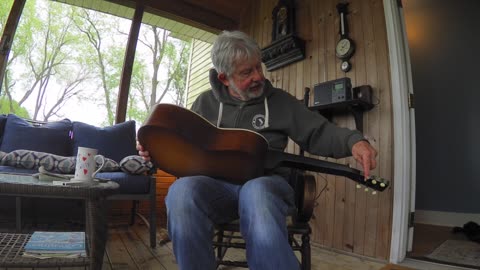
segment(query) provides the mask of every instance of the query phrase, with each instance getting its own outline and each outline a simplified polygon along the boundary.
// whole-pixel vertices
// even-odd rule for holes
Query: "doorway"
[[[413,242],[411,251],[407,252],[407,257],[459,266],[480,269],[480,262],[464,256],[468,251],[475,257],[477,244],[480,258],[480,243],[472,244],[463,232],[454,233],[453,228],[457,226],[461,227],[469,221],[480,223],[479,183],[480,171],[479,143],[480,129],[478,122],[480,93],[475,79],[478,75],[478,63],[480,57],[473,48],[480,48],[479,19],[477,14],[480,10],[480,2],[475,0],[442,1],[428,0],[419,1],[403,0],[403,7],[410,59],[415,112],[416,172],[414,193],[415,211]]]

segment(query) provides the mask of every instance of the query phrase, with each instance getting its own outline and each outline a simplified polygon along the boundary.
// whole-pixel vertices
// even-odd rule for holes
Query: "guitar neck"
[[[271,170],[277,167],[291,167],[304,170],[335,175],[348,177],[355,181],[359,180],[363,181],[364,177],[359,170],[340,164],[306,157],[283,152],[273,150],[269,150],[267,154],[267,161],[264,167],[268,170]]]
[[[383,191],[389,186],[389,182],[382,178],[373,176],[367,179],[363,176],[359,170],[349,167],[345,165],[306,157],[273,150],[268,150],[264,167],[267,171],[271,171],[279,167],[287,167],[316,172],[347,177],[348,178],[362,185],[378,191]]]

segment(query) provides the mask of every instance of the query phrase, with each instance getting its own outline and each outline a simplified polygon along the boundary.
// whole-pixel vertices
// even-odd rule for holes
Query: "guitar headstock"
[[[372,193],[373,195],[376,194],[376,191],[383,191],[390,185],[389,181],[377,176],[372,176],[370,177],[359,184],[357,184],[357,189],[359,189],[363,187],[361,185],[365,186],[364,188],[366,192],[368,192],[370,188],[371,189],[375,190]]]

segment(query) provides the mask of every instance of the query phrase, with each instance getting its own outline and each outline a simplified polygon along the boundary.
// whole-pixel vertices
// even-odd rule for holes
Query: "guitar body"
[[[205,175],[226,180],[233,183],[241,184],[248,180],[263,175],[263,164],[268,147],[268,143],[264,137],[252,131],[240,129],[227,129],[217,128],[201,116],[193,112],[175,105],[165,104],[158,104],[138,132],[138,140],[143,147],[148,150],[155,165],[166,172],[179,177],[197,175]]]

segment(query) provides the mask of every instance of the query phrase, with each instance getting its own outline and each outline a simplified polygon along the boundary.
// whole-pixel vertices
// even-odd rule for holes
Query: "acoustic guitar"
[[[175,105],[167,104],[157,104],[145,123],[138,131],[138,140],[143,147],[148,150],[153,162],[159,169],[178,177],[197,175],[205,175],[231,182],[237,184],[242,184],[249,180],[266,174],[279,167],[288,167],[335,175],[344,176],[360,184],[381,192],[388,187],[389,182],[377,177],[365,179],[359,170],[340,164],[305,157],[268,149],[268,141],[261,135],[253,131],[242,129],[217,128],[204,118],[192,111]]]

